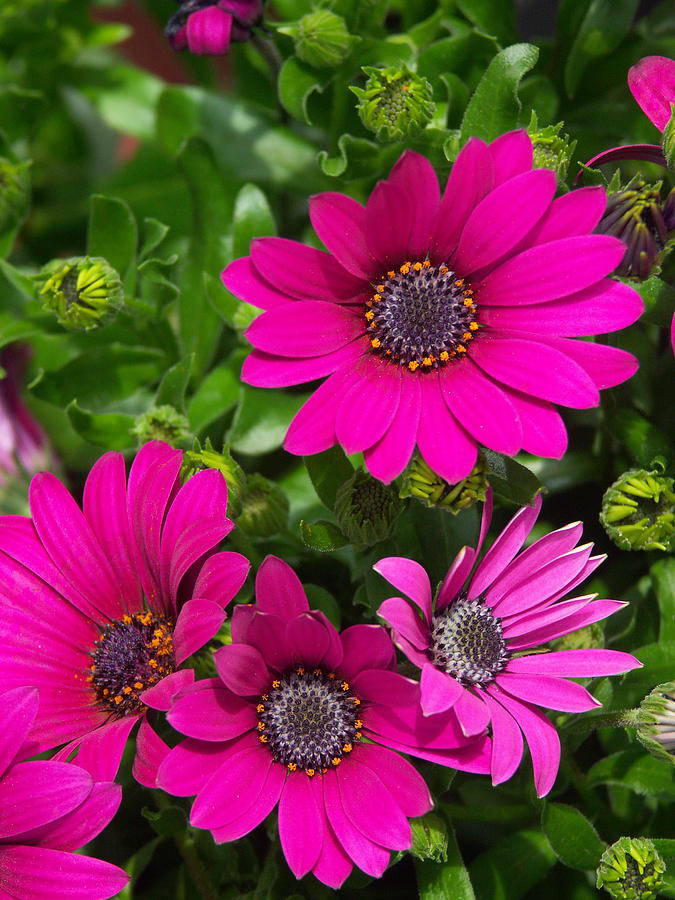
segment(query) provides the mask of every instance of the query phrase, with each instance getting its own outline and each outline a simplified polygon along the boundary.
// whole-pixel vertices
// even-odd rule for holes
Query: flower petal
[[[15,898],[22,900],[52,900],[56,897],[72,900],[105,900],[118,894],[129,881],[129,876],[121,869],[104,861],[68,852],[40,847],[0,846],[0,883]]]
[[[304,590],[298,577],[291,567],[282,560],[269,554],[263,561],[258,571],[255,584],[257,605],[260,610],[277,616],[284,621],[288,621],[305,612],[309,611],[309,604]]]
[[[450,675],[437,669],[433,663],[428,663],[422,668],[420,682],[421,705],[425,715],[431,715],[444,712],[452,707],[466,690]]]
[[[430,637],[428,624],[426,628],[421,619],[412,609],[409,603],[399,597],[393,597],[383,602],[378,609],[377,614],[391,626],[397,636],[402,636],[417,648],[421,650],[428,649],[430,642]]]
[[[243,555],[230,551],[222,551],[210,557],[201,568],[193,590],[193,596],[208,600],[222,607],[226,606],[233,598],[244,583],[251,564]]]
[[[281,357],[313,357],[340,349],[366,331],[366,320],[345,307],[318,300],[307,300],[300,302],[292,302],[266,311],[251,323],[244,335],[256,349]]]
[[[0,823],[0,840],[4,841],[51,822],[75,810],[91,793],[93,782],[90,775],[78,767],[65,763],[48,761],[19,762],[8,770],[0,782],[0,805],[2,812]]]
[[[232,754],[211,777],[198,794],[192,807],[190,817],[190,825],[201,828],[216,828],[232,821],[247,811],[258,800],[265,785],[270,767],[275,764],[271,754],[259,744],[252,747],[245,746]]]
[[[409,848],[411,843],[411,833],[408,821],[377,774],[367,766],[359,763],[356,754],[344,760],[337,774],[338,787],[342,806],[347,817],[360,832],[370,840],[392,849],[404,850]]]
[[[223,825],[218,826],[211,829],[214,840],[218,843],[235,840],[247,834],[259,825],[272,811],[278,802],[286,780],[286,769],[279,765],[272,765],[269,770],[265,781],[256,800],[243,814]]]
[[[157,684],[140,694],[143,703],[154,709],[166,712],[170,709],[174,697],[180,692],[194,683],[195,673],[193,669],[180,669],[161,679]]]
[[[347,364],[335,372],[314,392],[296,414],[289,427],[283,446],[288,452],[298,455],[310,455],[327,449],[337,442],[335,431],[335,420],[338,408],[343,396],[352,386],[361,380],[354,373],[353,364]]]
[[[493,162],[495,187],[520,174],[531,170],[533,161],[533,149],[531,140],[526,130],[518,129],[500,136],[490,143],[489,149]]]
[[[643,666],[636,658],[626,652],[604,649],[590,649],[586,650],[567,650],[529,656],[518,657],[509,661],[508,668],[509,672],[526,674],[549,675],[575,678],[594,677],[623,673]]]
[[[286,303],[295,298],[276,289],[275,286],[262,277],[254,265],[250,256],[233,260],[222,272],[220,277],[225,287],[237,297],[257,307],[266,310]]]
[[[378,262],[369,251],[367,242],[366,211],[362,205],[346,195],[334,192],[324,192],[310,198],[309,205],[310,218],[317,234],[328,250],[348,272],[368,283],[377,277]]]
[[[405,263],[413,211],[413,206],[406,191],[396,184],[381,180],[375,187],[369,198],[366,209],[366,235],[371,253],[382,265],[396,268]]]
[[[227,53],[229,46],[233,20],[231,15],[222,10],[217,6],[211,6],[189,13],[186,25],[188,46],[191,52],[197,55],[221,55]]]
[[[491,767],[492,784],[496,786],[510,779],[518,768],[522,758],[524,746],[522,733],[512,715],[486,691],[483,695],[484,701],[489,711],[493,737]]]
[[[310,871],[316,862],[321,850],[323,839],[322,827],[323,819],[319,811],[310,779],[302,772],[288,775],[279,800],[278,822],[280,842],[288,864],[296,878],[300,879]]]
[[[10,764],[17,756],[21,758],[21,748],[32,725],[37,715],[39,702],[37,689],[33,687],[20,687],[5,691],[0,696],[0,719],[3,723],[3,727],[0,733],[0,777],[1,779]]]
[[[220,648],[212,655],[220,677],[229,690],[240,697],[254,697],[266,692],[269,688],[272,680],[264,659],[258,650],[246,644],[230,644]]]
[[[408,196],[411,212],[411,220],[407,251],[404,255],[407,259],[425,259],[429,247],[432,231],[440,205],[440,190],[437,177],[433,167],[424,156],[409,150],[403,153],[392,169],[387,180],[405,191]]]
[[[443,581],[438,592],[436,603],[436,614],[443,612],[448,606],[459,594],[464,584],[476,558],[476,551],[472,548],[465,546],[458,553]]]
[[[421,610],[428,624],[431,618],[431,584],[428,575],[423,567],[416,561],[401,557],[386,557],[374,564],[373,569],[414,602]]]
[[[409,377],[403,371],[400,384],[400,399],[394,418],[381,439],[371,447],[364,450],[364,461],[370,473],[379,480],[388,484],[401,473],[411,458],[416,443],[421,409],[421,390],[419,378]]]
[[[167,714],[167,720],[178,731],[187,736],[201,740],[218,742],[230,740],[238,737],[248,730],[256,728],[257,718],[255,708],[250,702],[234,694],[223,685],[218,678],[200,680],[184,690],[174,701],[171,709]]]
[[[638,359],[631,354],[619,348],[587,341],[579,341],[545,336],[537,339],[566,355],[585,370],[598,389],[613,387],[626,381],[636,372],[639,365]]]
[[[398,754],[377,745],[364,743],[358,746],[358,761],[369,768],[383,781],[395,802],[406,817],[417,817],[425,814],[432,808],[433,802],[425,781],[416,769]]]
[[[422,456],[432,470],[451,483],[456,483],[468,475],[475,464],[477,453],[476,440],[468,435],[451,414],[443,398],[438,375],[433,372],[421,377],[422,400],[421,423],[418,434],[418,447]]]
[[[300,384],[330,375],[338,369],[348,364],[352,364],[361,357],[368,348],[359,337],[331,352],[318,356],[293,359],[266,353],[255,349],[246,357],[242,366],[241,379],[244,383],[259,387],[282,387]]]
[[[648,56],[641,59],[633,66],[629,70],[627,78],[629,88],[635,99],[644,113],[659,130],[663,132],[671,117],[671,102],[675,102],[675,61],[662,56]]]
[[[360,378],[344,395],[337,410],[336,421],[336,437],[347,454],[360,452],[374,445],[384,434],[392,422],[398,409],[401,390],[401,367],[392,365],[387,362],[375,363],[372,358],[364,357],[353,369]]]
[[[381,846],[363,835],[352,823],[344,811],[338,785],[337,772],[332,769],[323,777],[324,791],[324,802],[328,820],[341,846],[358,867],[367,874],[373,877],[380,877],[386,869],[389,862],[389,852]]]
[[[343,657],[340,667],[340,674],[343,679],[349,682],[360,672],[366,669],[395,669],[395,651],[391,640],[385,629],[378,625],[365,625],[359,624],[347,628],[339,635],[343,650]]]
[[[157,774],[160,766],[166,757],[171,752],[169,747],[159,736],[144,718],[141,723],[137,736],[136,749],[133,765],[133,778],[144,787],[153,788],[157,787]]]

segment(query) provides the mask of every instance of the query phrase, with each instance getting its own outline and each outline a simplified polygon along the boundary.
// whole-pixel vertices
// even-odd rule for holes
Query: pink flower
[[[649,56],[641,59],[633,66],[629,70],[627,79],[629,88],[640,108],[662,134],[672,115],[671,103],[675,102],[675,60],[660,56]]]
[[[395,672],[394,646],[382,626],[357,624],[339,634],[321,612],[311,611],[302,585],[290,567],[276,557],[266,557],[256,578],[257,605],[237,605],[232,616],[232,642],[213,654],[219,677],[196,682],[176,695],[167,719],[188,739],[166,754],[158,769],[157,785],[173,795],[195,796],[190,824],[210,830],[216,842],[232,841],[250,832],[278,805],[280,843],[290,867],[298,879],[311,871],[320,881],[336,889],[348,877],[353,865],[378,878],[389,864],[389,850],[405,850],[412,844],[408,817],[422,815],[432,807],[430,794],[417,770],[387,746],[415,753],[415,734],[406,721],[419,712],[419,686]],[[452,757],[451,765],[471,771],[485,771],[489,758],[489,739],[483,736],[469,742],[455,724],[454,740],[442,742]]]
[[[47,441],[43,431],[25,405],[21,396],[22,384],[25,366],[29,352],[28,348],[14,344],[3,349],[0,355],[0,366],[5,370],[6,376],[0,379],[0,487],[19,473],[19,466],[27,473],[31,474],[46,466],[48,460]]]
[[[75,900],[104,900],[118,894],[128,881],[128,874],[114,865],[72,852],[96,837],[115,815],[121,799],[121,789],[117,784],[95,782],[91,775],[80,767],[58,761],[22,761],[35,752],[35,748],[25,740],[38,711],[38,693],[35,688],[23,687],[7,691],[0,696],[0,719],[3,725],[0,735],[0,895],[17,900],[51,900],[66,896]]]
[[[560,743],[554,727],[538,707],[578,713],[600,705],[585,688],[567,678],[588,678],[625,672],[641,665],[631,654],[603,649],[573,650],[541,653],[541,645],[609,616],[626,604],[611,600],[595,600],[595,594],[562,601],[563,597],[583,581],[604,558],[591,556],[592,544],[576,546],[583,528],[576,522],[542,537],[517,556],[538,516],[542,499],[518,512],[491,546],[469,578],[491,520],[492,498],[488,493],[477,549],[464,547],[453,562],[439,590],[433,609],[429,578],[423,568],[413,560],[393,557],[380,560],[373,568],[418,606],[421,616],[401,596],[385,600],[378,613],[392,627],[397,645],[421,671],[421,705],[431,721],[471,696],[483,702],[491,724],[493,738],[491,768],[493,784],[503,783],[513,775],[521,762],[524,735],[530,750],[537,793],[540,798],[551,790],[559,767]]]
[[[164,31],[173,50],[181,50],[188,47],[191,52],[197,55],[221,55],[227,53],[231,41],[242,42],[251,38],[251,28],[260,21],[262,14],[262,0],[184,0],[179,9],[170,19]]]
[[[457,157],[442,198],[432,165],[418,153],[404,152],[387,180],[376,185],[366,207],[339,193],[323,193],[310,200],[311,220],[328,253],[282,238],[253,240],[250,257],[235,260],[222,274],[226,286],[239,297],[265,310],[245,332],[254,349],[243,365],[242,380],[260,387],[293,385],[329,376],[294,417],[284,447],[295,454],[313,454],[340,443],[347,453],[362,451],[371,474],[388,483],[403,470],[416,445],[427,464],[451,483],[466,477],[475,463],[478,443],[512,456],[522,448],[539,455],[560,458],[566,450],[567,432],[554,403],[582,409],[599,404],[599,389],[620,383],[635,373],[637,360],[616,348],[572,338],[612,331],[635,322],[643,307],[633,289],[604,277],[620,263],[625,247],[619,239],[591,233],[605,210],[605,191],[588,187],[553,200],[557,182],[551,170],[532,170],[532,142],[523,130],[501,136],[489,146],[473,137]]]
[[[178,479],[183,453],[157,441],[142,446],[132,466],[127,486],[122,454],[107,452],[93,467],[85,484],[82,510],[56,477],[46,472],[34,476],[29,490],[32,519],[21,516],[0,517],[0,679],[5,687],[33,684],[40,688],[40,711],[29,734],[37,753],[68,741],[56,758],[65,758],[79,746],[77,761],[98,780],[114,780],[127,738],[134,724],[143,718],[147,706],[167,710],[173,693],[193,680],[193,670],[177,668],[212,637],[223,621],[224,609],[244,581],[250,564],[238,553],[213,551],[234,525],[225,517],[227,490],[222,474],[214,469],[197,473],[181,487]],[[139,736],[139,744],[154,734],[147,724]],[[135,775],[144,778],[137,765]]]

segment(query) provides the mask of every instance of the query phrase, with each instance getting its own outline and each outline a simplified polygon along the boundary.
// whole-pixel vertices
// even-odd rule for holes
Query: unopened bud
[[[351,543],[360,546],[371,546],[387,538],[393,533],[401,511],[401,506],[396,489],[392,486],[384,484],[361,470],[357,470],[337,491],[334,510],[339,526]]]
[[[528,130],[533,146],[533,168],[546,168],[555,172],[559,184],[565,181],[569,165],[578,141],[570,141],[568,134],[560,134],[563,122],[548,126],[542,129],[538,129],[536,115],[533,110]]]
[[[198,472],[207,469],[217,469],[224,475],[227,486],[227,500],[228,514],[235,519],[241,512],[243,497],[246,491],[246,476],[240,465],[231,455],[227,443],[223,448],[222,453],[215,452],[208,437],[203,448],[196,438],[192,450],[185,451],[180,472],[180,476],[183,483]]]
[[[279,26],[279,31],[292,37],[295,43],[295,52],[300,60],[315,68],[325,68],[338,66],[349,54],[354,40],[350,35],[343,18],[326,9],[317,9],[305,15],[296,23]]]
[[[236,525],[249,535],[259,537],[269,537],[286,529],[288,522],[288,517],[290,506],[287,496],[279,486],[257,473],[248,477],[242,511],[236,519]]]
[[[652,841],[645,838],[622,837],[604,851],[597,872],[596,888],[602,887],[616,900],[655,900],[664,882],[663,877],[666,868],[663,860],[657,851]]]
[[[669,552],[675,548],[675,496],[673,479],[665,476],[655,470],[632,469],[623,474],[604,494],[600,516],[600,521],[608,535],[617,546],[625,550],[658,550]]]
[[[54,260],[45,266],[36,279],[44,282],[40,292],[44,308],[55,313],[60,324],[70,329],[88,331],[106,324],[122,306],[124,297],[120,275],[101,257],[77,257],[64,260]]]
[[[637,737],[653,756],[675,766],[675,681],[658,685],[643,699],[637,713]]]
[[[143,444],[153,440],[163,441],[175,447],[184,442],[190,435],[190,430],[187,418],[170,405],[163,405],[156,407],[152,407],[147,411],[137,417],[130,431],[139,438],[139,443]]]
[[[415,455],[404,473],[403,486],[400,493],[401,497],[413,496],[428,507],[436,507],[445,509],[455,514],[479,501],[484,502],[489,484],[487,480],[487,464],[483,455],[479,454],[476,464],[466,478],[456,484],[449,483],[431,469],[419,455]]]
[[[404,63],[401,67],[378,68],[366,66],[362,68],[368,79],[364,88],[349,87],[359,100],[357,108],[364,126],[382,140],[399,140],[415,134],[425,127],[432,119],[435,111],[432,88],[427,79],[412,73]]]

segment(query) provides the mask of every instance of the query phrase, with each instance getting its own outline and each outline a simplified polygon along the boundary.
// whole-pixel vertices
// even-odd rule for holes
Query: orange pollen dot
[[[448,274],[446,273],[450,270],[449,269],[448,267],[443,265],[443,266],[440,267],[440,272],[443,274]]]
[[[455,285],[458,287],[460,287],[464,284],[464,280],[462,279],[460,279],[455,281]]]
[[[261,721],[258,721],[257,726],[259,731],[263,731],[264,730],[266,726],[264,725],[266,724]]]
[[[131,624],[132,620],[131,617],[126,614],[122,616],[122,622],[125,624]]]
[[[362,721],[357,719],[354,724],[354,727],[358,729],[361,729],[362,727]]]
[[[473,336],[471,332],[464,332],[462,336],[463,340],[467,341],[471,340]]]
[[[134,688],[136,688],[138,690],[142,690],[144,686],[143,682],[139,681],[138,681],[134,683]]]
[[[272,687],[276,689],[277,688],[279,688],[281,683],[280,681],[275,679],[272,683]]]
[[[365,315],[365,317],[368,321],[372,321],[373,318],[374,320],[374,313],[372,310],[368,310]]]
[[[375,338],[371,340],[371,346],[376,349],[380,347],[381,341],[377,338]]]
[[[412,372],[416,371],[417,368],[419,368],[419,363],[414,360],[410,362],[409,361],[408,366],[409,370]]]
[[[288,769],[293,772],[297,770],[297,764],[293,762],[289,762],[287,766]]]
[[[469,328],[472,332],[478,330],[479,326],[479,322],[471,322],[469,326]]]
[[[402,85],[402,90],[407,91],[409,90],[409,87],[406,85]]]
[[[359,698],[355,697],[354,697],[352,698],[351,698],[353,703],[358,706],[361,702]]]
[[[473,302],[470,298],[466,298],[463,302],[464,307],[471,307],[473,306]]]
[[[318,668],[312,671],[315,676],[319,676],[322,674],[322,670],[320,668]]]
[[[263,734],[262,734],[260,735],[259,736],[259,741],[262,743],[267,743],[268,741],[269,740],[267,735]]]
[[[315,774],[315,769],[311,768],[309,768],[305,770],[306,774],[310,777],[313,777]]]
[[[378,293],[380,294],[384,292],[385,288],[383,284],[381,284],[376,287],[377,294]]]
[[[349,753],[353,750],[352,744],[348,743],[346,743],[343,747],[342,749],[344,753]]]
[[[448,361],[449,357],[449,355],[448,351],[442,351],[440,355],[440,359],[444,362]]]
[[[391,270],[387,272],[387,277],[390,279],[395,277],[396,273],[394,270]]]
[[[422,270],[423,266],[421,262],[417,261],[413,266],[414,269],[419,272],[420,271]]]
[[[329,679],[333,679],[337,676],[334,675],[336,674],[332,672],[327,674]]]
[[[258,713],[262,713],[264,710],[265,708],[263,703],[257,705],[256,710]]]
[[[356,739],[361,739],[362,735],[363,734],[359,731],[358,730],[355,734]]]
[[[431,265],[430,260],[427,259],[423,261],[423,264],[424,268],[430,268]]]
[[[340,758],[336,757],[334,757],[331,761],[332,765],[336,767],[340,764],[341,760]]]
[[[378,294],[374,294],[371,301],[376,303],[380,301],[381,300],[381,296]]]
[[[128,695],[132,692],[132,688],[128,686],[125,686],[123,689],[122,693],[126,695]]]
[[[457,353],[465,353],[467,352],[466,348],[461,345],[457,347]]]
[[[349,690],[349,685],[346,681],[342,681],[341,684],[341,689],[346,692],[347,691]]]
[[[120,695],[116,695],[114,699],[114,702],[118,705],[122,702],[122,698]]]
[[[300,676],[304,675],[305,670],[303,667],[299,666],[296,670],[297,674]]]

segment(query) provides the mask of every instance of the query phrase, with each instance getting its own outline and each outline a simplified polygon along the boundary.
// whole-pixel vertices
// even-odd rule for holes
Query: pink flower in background
[[[30,349],[15,344],[4,348],[0,354],[0,366],[5,370],[6,376],[0,379],[0,487],[19,473],[19,467],[27,473],[31,474],[46,466],[49,458],[46,436],[23,402],[21,394],[24,372]]]
[[[33,477],[29,493],[32,517],[10,516],[0,517],[0,678],[6,687],[31,684],[40,688],[40,711],[29,734],[37,752],[70,742],[57,756],[65,758],[78,747],[77,761],[99,780],[113,780],[132,726],[143,717],[147,706],[168,710],[172,693],[194,680],[193,670],[178,667],[213,636],[224,619],[224,608],[245,580],[249,564],[239,553],[214,551],[234,525],[226,516],[227,488],[222,474],[214,469],[197,473],[181,487],[179,475],[183,452],[158,441],[142,446],[126,479],[124,460],[120,453],[108,452],[93,466],[85,484],[82,510],[56,477],[44,472]],[[145,724],[138,741],[152,740],[154,732]]]
[[[256,578],[257,605],[238,605],[232,615],[232,642],[213,654],[219,677],[197,682],[176,695],[167,719],[188,738],[164,756],[158,770],[156,785],[177,796],[195,795],[190,824],[210,830],[216,842],[232,841],[252,831],[277,805],[281,845],[291,870],[299,879],[310,871],[322,882],[337,889],[355,866],[378,878],[389,863],[389,851],[409,849],[412,841],[408,818],[422,815],[432,807],[430,795],[417,770],[387,746],[417,754],[416,731],[407,722],[420,716],[418,685],[395,672],[394,646],[382,626],[354,625],[339,634],[322,613],[310,610],[302,585],[290,567],[276,557],[266,557]],[[465,738],[455,721],[454,734],[444,742],[450,765],[469,771],[486,771],[489,764],[489,739],[484,736]]]
[[[473,137],[457,157],[442,197],[432,164],[416,153],[405,152],[387,179],[376,186],[365,207],[342,193],[323,193],[311,199],[309,216],[328,253],[280,237],[253,240],[249,257],[236,260],[222,273],[225,285],[239,297],[265,310],[245,332],[254,349],[243,365],[242,380],[262,388],[293,385],[329,376],[299,411],[286,434],[285,449],[296,454],[316,454],[339,442],[348,454],[362,451],[370,473],[387,483],[403,471],[416,445],[430,467],[451,483],[466,477],[475,463],[478,443],[512,456],[522,448],[542,456],[561,458],[567,446],[566,430],[555,404],[582,409],[599,404],[599,390],[622,382],[634,373],[638,361],[620,349],[573,338],[613,331],[633,323],[643,311],[640,298],[631,288],[605,277],[620,263],[625,247],[617,238],[591,234],[603,213],[607,196],[601,188],[584,188],[553,200],[557,182],[551,170],[532,170],[532,143],[524,130],[503,135],[489,146]]]
[[[181,50],[188,47],[191,52],[197,55],[219,55],[226,54],[232,41],[241,42],[251,39],[252,29],[260,20],[262,15],[262,0],[184,0],[180,4],[180,9],[172,16],[164,31],[173,50]]]
[[[38,693],[35,688],[21,687],[0,694],[0,718],[3,724],[0,734],[0,896],[17,900],[54,900],[63,896],[76,900],[104,900],[118,894],[129,880],[128,875],[117,866],[73,852],[95,838],[116,814],[121,798],[121,789],[117,784],[95,782],[91,775],[80,767],[58,761],[22,761],[35,752],[35,747],[25,740],[38,712]]]
[[[641,59],[633,66],[629,70],[627,79],[629,88],[640,108],[659,131],[663,133],[672,115],[671,103],[675,103],[675,60],[660,56],[649,56]]]
[[[577,546],[583,525],[576,522],[542,537],[518,555],[540,512],[541,497],[533,507],[522,508],[495,540],[470,577],[491,520],[492,496],[488,493],[477,548],[464,547],[453,562],[432,605],[431,585],[425,570],[413,560],[393,557],[380,560],[374,568],[418,607],[419,613],[403,597],[391,597],[380,606],[379,615],[392,626],[397,645],[421,671],[421,706],[430,721],[472,696],[484,704],[492,726],[492,781],[496,785],[512,777],[522,759],[524,737],[530,749],[537,795],[544,796],[552,788],[559,767],[560,743],[555,727],[537,707],[580,713],[600,705],[586,689],[568,678],[589,678],[626,672],[641,665],[631,654],[603,649],[541,652],[546,643],[611,615],[627,604],[611,600],[596,600],[594,594],[563,600],[565,596],[590,575],[605,557],[591,557],[592,544]]]

